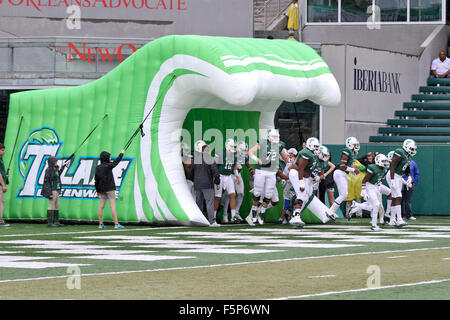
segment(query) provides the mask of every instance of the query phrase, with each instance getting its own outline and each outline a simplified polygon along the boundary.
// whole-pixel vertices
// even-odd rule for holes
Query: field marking
[[[389,259],[404,258],[408,256],[406,256],[400,255],[402,256],[396,256],[388,257]]]
[[[191,227],[186,227],[182,226],[184,227],[151,227],[147,228],[131,229],[116,229],[106,230],[104,229],[88,231],[84,231],[64,232],[44,233],[32,234],[18,234],[4,235],[0,235],[0,237],[15,237],[36,236],[58,235],[76,234],[95,233],[116,232],[138,231],[153,230],[177,229],[182,228],[189,228]]]
[[[318,276],[308,276],[308,278],[329,278],[336,277],[336,275],[322,275]]]
[[[282,259],[268,260],[248,262],[242,262],[226,264],[207,265],[197,266],[181,267],[165,268],[142,270],[126,271],[122,271],[102,273],[81,274],[82,277],[89,276],[99,276],[110,275],[127,274],[149,272],[171,271],[192,269],[211,268],[232,266],[254,264],[282,262],[302,260],[319,259],[326,258],[343,257],[363,255],[380,254],[393,253],[408,252],[430,250],[437,250],[450,249],[450,247],[442,247],[438,248],[421,248],[417,249],[397,250],[374,252],[348,253],[350,254],[333,255],[321,256],[305,257]],[[62,276],[40,277],[36,278],[20,279],[0,280],[0,283],[16,282],[25,281],[46,280],[51,279],[66,278],[71,275],[64,275]]]
[[[434,284],[444,282],[450,281],[450,279],[445,279],[443,280],[436,280],[426,281],[414,283],[409,283],[396,285],[392,285],[376,287],[356,289],[347,290],[339,291],[333,291],[314,294],[296,296],[280,297],[282,298],[265,299],[268,300],[278,300],[297,299],[324,296],[337,294],[348,293],[361,292],[365,291],[395,288],[413,286],[430,284]]]

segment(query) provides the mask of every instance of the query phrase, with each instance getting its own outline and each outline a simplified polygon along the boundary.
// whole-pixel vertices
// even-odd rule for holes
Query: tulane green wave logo
[[[60,168],[63,161],[69,158],[69,155],[60,157],[59,153],[64,143],[60,138],[55,129],[48,127],[42,127],[31,132],[28,137],[23,143],[18,156],[18,167],[19,173],[24,182],[23,186],[19,190],[16,198],[42,198],[41,193],[45,172],[47,168],[47,159],[52,156],[57,157]],[[77,158],[71,164],[69,168],[64,168],[61,174],[61,197],[75,199],[98,199],[95,187],[95,169],[99,163],[99,156],[81,156]],[[133,162],[134,158],[124,157],[120,163],[112,170],[116,185],[116,197],[118,195],[128,172]]]

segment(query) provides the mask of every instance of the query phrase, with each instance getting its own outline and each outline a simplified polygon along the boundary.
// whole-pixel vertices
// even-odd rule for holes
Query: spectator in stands
[[[5,147],[1,142],[0,145],[0,186],[1,184],[0,191],[0,226],[9,226],[3,219],[3,214],[5,195],[6,190],[7,192],[6,183],[6,173],[4,164],[3,160],[3,156],[5,152]]]
[[[409,220],[417,220],[412,214],[411,205],[411,200],[414,189],[420,178],[420,173],[417,164],[412,159],[409,167],[409,171],[408,168],[403,176],[403,178],[406,182],[410,176],[412,180],[412,185],[408,189],[407,185],[403,185],[402,196],[402,216]]]
[[[439,57],[435,59],[432,61],[431,70],[431,77],[436,78],[450,78],[450,59],[446,57],[446,52],[442,49],[439,53]]]
[[[286,15],[288,18],[287,29],[290,30],[295,30],[295,31],[299,29],[299,15],[298,0],[293,0],[290,6]]]

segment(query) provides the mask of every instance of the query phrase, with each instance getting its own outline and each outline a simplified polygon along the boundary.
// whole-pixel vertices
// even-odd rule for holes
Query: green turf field
[[[450,218],[420,218],[401,229],[386,227],[377,232],[371,231],[368,219],[339,220],[336,224],[308,225],[301,230],[288,225],[267,224],[255,227],[244,225],[223,225],[218,228],[209,228],[128,226],[122,230],[114,230],[111,225],[105,230],[99,230],[93,225],[71,225],[60,228],[49,228],[44,224],[30,224],[16,223],[0,228],[0,299],[162,299],[167,300],[190,299],[196,300],[217,299],[396,299],[450,299]]]

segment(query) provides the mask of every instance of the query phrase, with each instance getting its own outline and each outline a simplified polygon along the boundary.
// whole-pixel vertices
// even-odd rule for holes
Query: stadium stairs
[[[416,142],[427,143],[450,143],[450,79],[429,79],[426,86],[421,86],[419,90],[421,93],[412,95],[412,102],[403,102],[403,109],[395,111],[395,115],[398,119],[387,119],[387,127],[382,127],[378,129],[379,136],[370,136],[369,142],[377,142],[390,143],[401,142],[408,138],[414,139]]]

